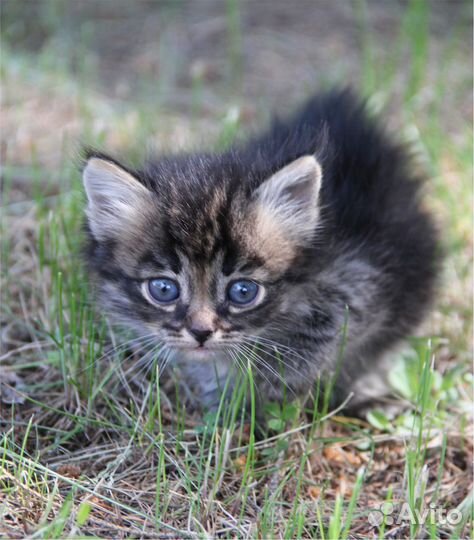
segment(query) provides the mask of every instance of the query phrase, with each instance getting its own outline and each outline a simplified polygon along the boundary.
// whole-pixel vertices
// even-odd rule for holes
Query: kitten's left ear
[[[113,162],[101,158],[93,157],[87,163],[83,171],[83,181],[88,200],[88,204],[86,212],[92,234],[98,241],[120,235],[123,230],[134,226],[143,211],[144,205],[150,197],[149,190],[128,172]]]
[[[298,242],[302,240],[307,241],[313,237],[319,216],[319,194],[322,178],[322,171],[320,165],[314,156],[307,155],[297,159],[278,171],[259,186],[255,193],[257,205],[257,223],[264,228],[270,222],[276,220],[289,237]]]

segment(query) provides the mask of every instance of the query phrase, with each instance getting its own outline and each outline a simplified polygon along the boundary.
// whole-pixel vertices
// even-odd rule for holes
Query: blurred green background
[[[111,135],[111,116],[122,117],[126,129],[139,131],[139,137],[149,141],[164,136],[163,131],[173,131],[172,144],[200,142],[189,133],[195,127],[209,145],[216,131],[215,120],[225,118],[231,107],[238,104],[240,121],[245,124],[270,111],[286,112],[312,92],[332,84],[351,85],[365,95],[373,95],[394,113],[386,118],[399,128],[413,119],[402,115],[411,112],[416,122],[439,121],[447,137],[457,135],[472,117],[472,29],[471,6],[467,1],[396,1],[386,2],[354,0],[277,2],[228,0],[166,1],[85,0],[76,2],[60,0],[17,1],[2,0],[3,74],[12,79],[4,90],[7,108],[23,103],[29,115],[11,122],[7,115],[4,130],[7,147],[14,148],[19,136],[25,151],[41,141],[25,141],[28,121],[35,121],[31,139],[47,138],[52,142],[46,152],[57,153],[64,137],[89,136],[83,125],[89,113],[89,126],[97,137],[101,132],[113,146],[122,144]],[[39,151],[38,159],[45,162],[48,156]],[[45,101],[34,104],[30,100],[41,96]],[[167,125],[166,118],[171,115],[175,121]],[[191,119],[199,120],[199,126],[192,125]]]

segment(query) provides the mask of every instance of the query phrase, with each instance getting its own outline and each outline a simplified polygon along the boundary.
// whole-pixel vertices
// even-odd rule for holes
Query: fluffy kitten
[[[436,234],[429,216],[420,208],[418,179],[406,149],[391,140],[380,125],[348,91],[317,95],[286,122],[275,121],[266,134],[219,154],[206,153],[164,157],[135,171],[104,155],[90,152],[82,175],[87,195],[88,262],[95,276],[103,305],[117,322],[124,323],[140,335],[152,335],[164,345],[163,353],[184,364],[188,379],[201,389],[202,405],[212,405],[218,397],[217,390],[242,356],[252,359],[258,390],[264,399],[281,399],[283,383],[296,395],[308,391],[318,378],[333,373],[340,357],[340,371],[334,391],[335,401],[342,401],[360,377],[377,371],[377,365],[385,354],[415,329],[422,319],[432,299],[437,266]]]

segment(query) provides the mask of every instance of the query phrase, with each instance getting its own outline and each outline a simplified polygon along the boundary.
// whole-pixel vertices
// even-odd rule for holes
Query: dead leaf
[[[247,460],[246,456],[244,455],[240,455],[242,456],[237,457],[233,462],[234,465],[239,472],[243,472],[245,468]]]
[[[319,498],[321,494],[321,488],[317,486],[309,486],[307,490],[308,494],[311,499],[315,500],[319,499]]]
[[[355,466],[361,466],[362,460],[359,454],[345,449],[336,444],[324,447],[323,453],[324,457],[329,461],[335,463],[346,463]]]
[[[57,473],[65,477],[76,479],[80,477],[81,475],[81,469],[79,466],[70,464],[63,464],[63,465],[58,466]]]

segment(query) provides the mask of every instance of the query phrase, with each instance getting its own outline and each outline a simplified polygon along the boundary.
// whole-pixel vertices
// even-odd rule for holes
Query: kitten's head
[[[140,334],[154,336],[170,348],[182,350],[184,354],[205,358],[215,351],[243,342],[249,336],[269,335],[285,322],[294,307],[304,301],[301,288],[303,255],[311,247],[319,219],[318,197],[321,183],[321,169],[314,156],[306,155],[263,178],[254,172],[243,173],[231,160],[216,163],[211,157],[203,156],[160,162],[141,172],[133,172],[102,156],[91,156],[82,172],[88,200],[87,215],[89,236],[88,253],[90,262],[96,276],[102,302],[116,321],[126,324]]]

